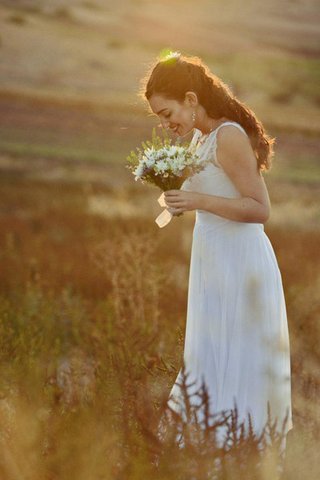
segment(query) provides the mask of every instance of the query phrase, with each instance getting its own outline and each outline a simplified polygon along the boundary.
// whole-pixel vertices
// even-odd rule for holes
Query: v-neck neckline
[[[198,134],[195,141],[196,147],[197,149],[202,146],[203,146],[213,133],[215,133],[218,127],[211,132],[207,134],[201,134],[201,130],[198,130],[197,128]],[[202,141],[200,140],[202,137]]]

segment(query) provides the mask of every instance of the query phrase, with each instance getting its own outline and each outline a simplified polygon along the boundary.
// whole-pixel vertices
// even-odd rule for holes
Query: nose
[[[168,129],[170,124],[168,123],[170,122],[166,122],[162,121],[161,122],[158,126],[159,127],[161,126],[162,128],[167,129]]]

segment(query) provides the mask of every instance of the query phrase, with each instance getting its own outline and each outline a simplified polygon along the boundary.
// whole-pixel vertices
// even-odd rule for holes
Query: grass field
[[[213,454],[204,447],[183,452],[169,443],[155,469],[155,459],[159,452],[154,433],[160,412],[181,364],[187,303],[188,276],[194,211],[174,220],[164,229],[159,229],[153,221],[161,210],[157,203],[158,189],[139,185],[125,167],[127,154],[149,136],[157,122],[137,95],[140,79],[161,49],[168,47],[201,57],[257,114],[276,141],[273,169],[265,175],[273,210],[265,228],[277,256],[285,291],[291,344],[294,429],[289,433],[285,470],[280,480],[319,479],[318,457],[320,424],[319,395],[320,233],[319,90],[319,15],[316,1],[253,2],[172,0],[168,1],[57,1],[2,1],[0,7],[0,253],[1,257],[0,280],[0,480],[114,480],[190,480],[191,471],[197,480],[206,480]],[[248,444],[225,458],[224,479],[266,480],[279,478],[273,451],[257,467]]]

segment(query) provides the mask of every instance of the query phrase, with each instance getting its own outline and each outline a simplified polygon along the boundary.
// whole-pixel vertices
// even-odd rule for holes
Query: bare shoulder
[[[246,133],[239,129],[236,125],[224,125],[217,131],[217,160],[226,170],[242,168],[240,169],[257,169],[257,160],[251,145],[250,140]]]

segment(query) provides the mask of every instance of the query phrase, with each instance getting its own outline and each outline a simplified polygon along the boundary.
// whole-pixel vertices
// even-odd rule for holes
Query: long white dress
[[[271,243],[264,231],[264,225],[259,223],[236,222],[203,210],[196,210],[189,275],[188,299],[184,351],[184,360],[189,383],[195,380],[195,384],[189,392],[197,390],[204,379],[210,398],[210,413],[232,410],[237,405],[239,420],[246,422],[250,412],[255,434],[260,434],[267,420],[267,405],[269,400],[272,418],[278,420],[279,431],[284,418],[288,414],[285,433],[292,428],[290,356],[286,308],[281,275]],[[218,129],[228,125],[238,128],[246,135],[245,130],[237,122],[225,122],[207,136],[206,141],[197,147],[197,152],[200,156],[211,160],[204,170],[185,181],[181,189],[230,198],[237,198],[241,196],[218,162],[216,155]],[[180,386],[181,368],[168,398],[169,406],[183,416],[184,405]],[[195,146],[202,132],[196,128],[190,146]],[[221,430],[221,441],[225,437]],[[195,396],[194,403],[199,403]]]

